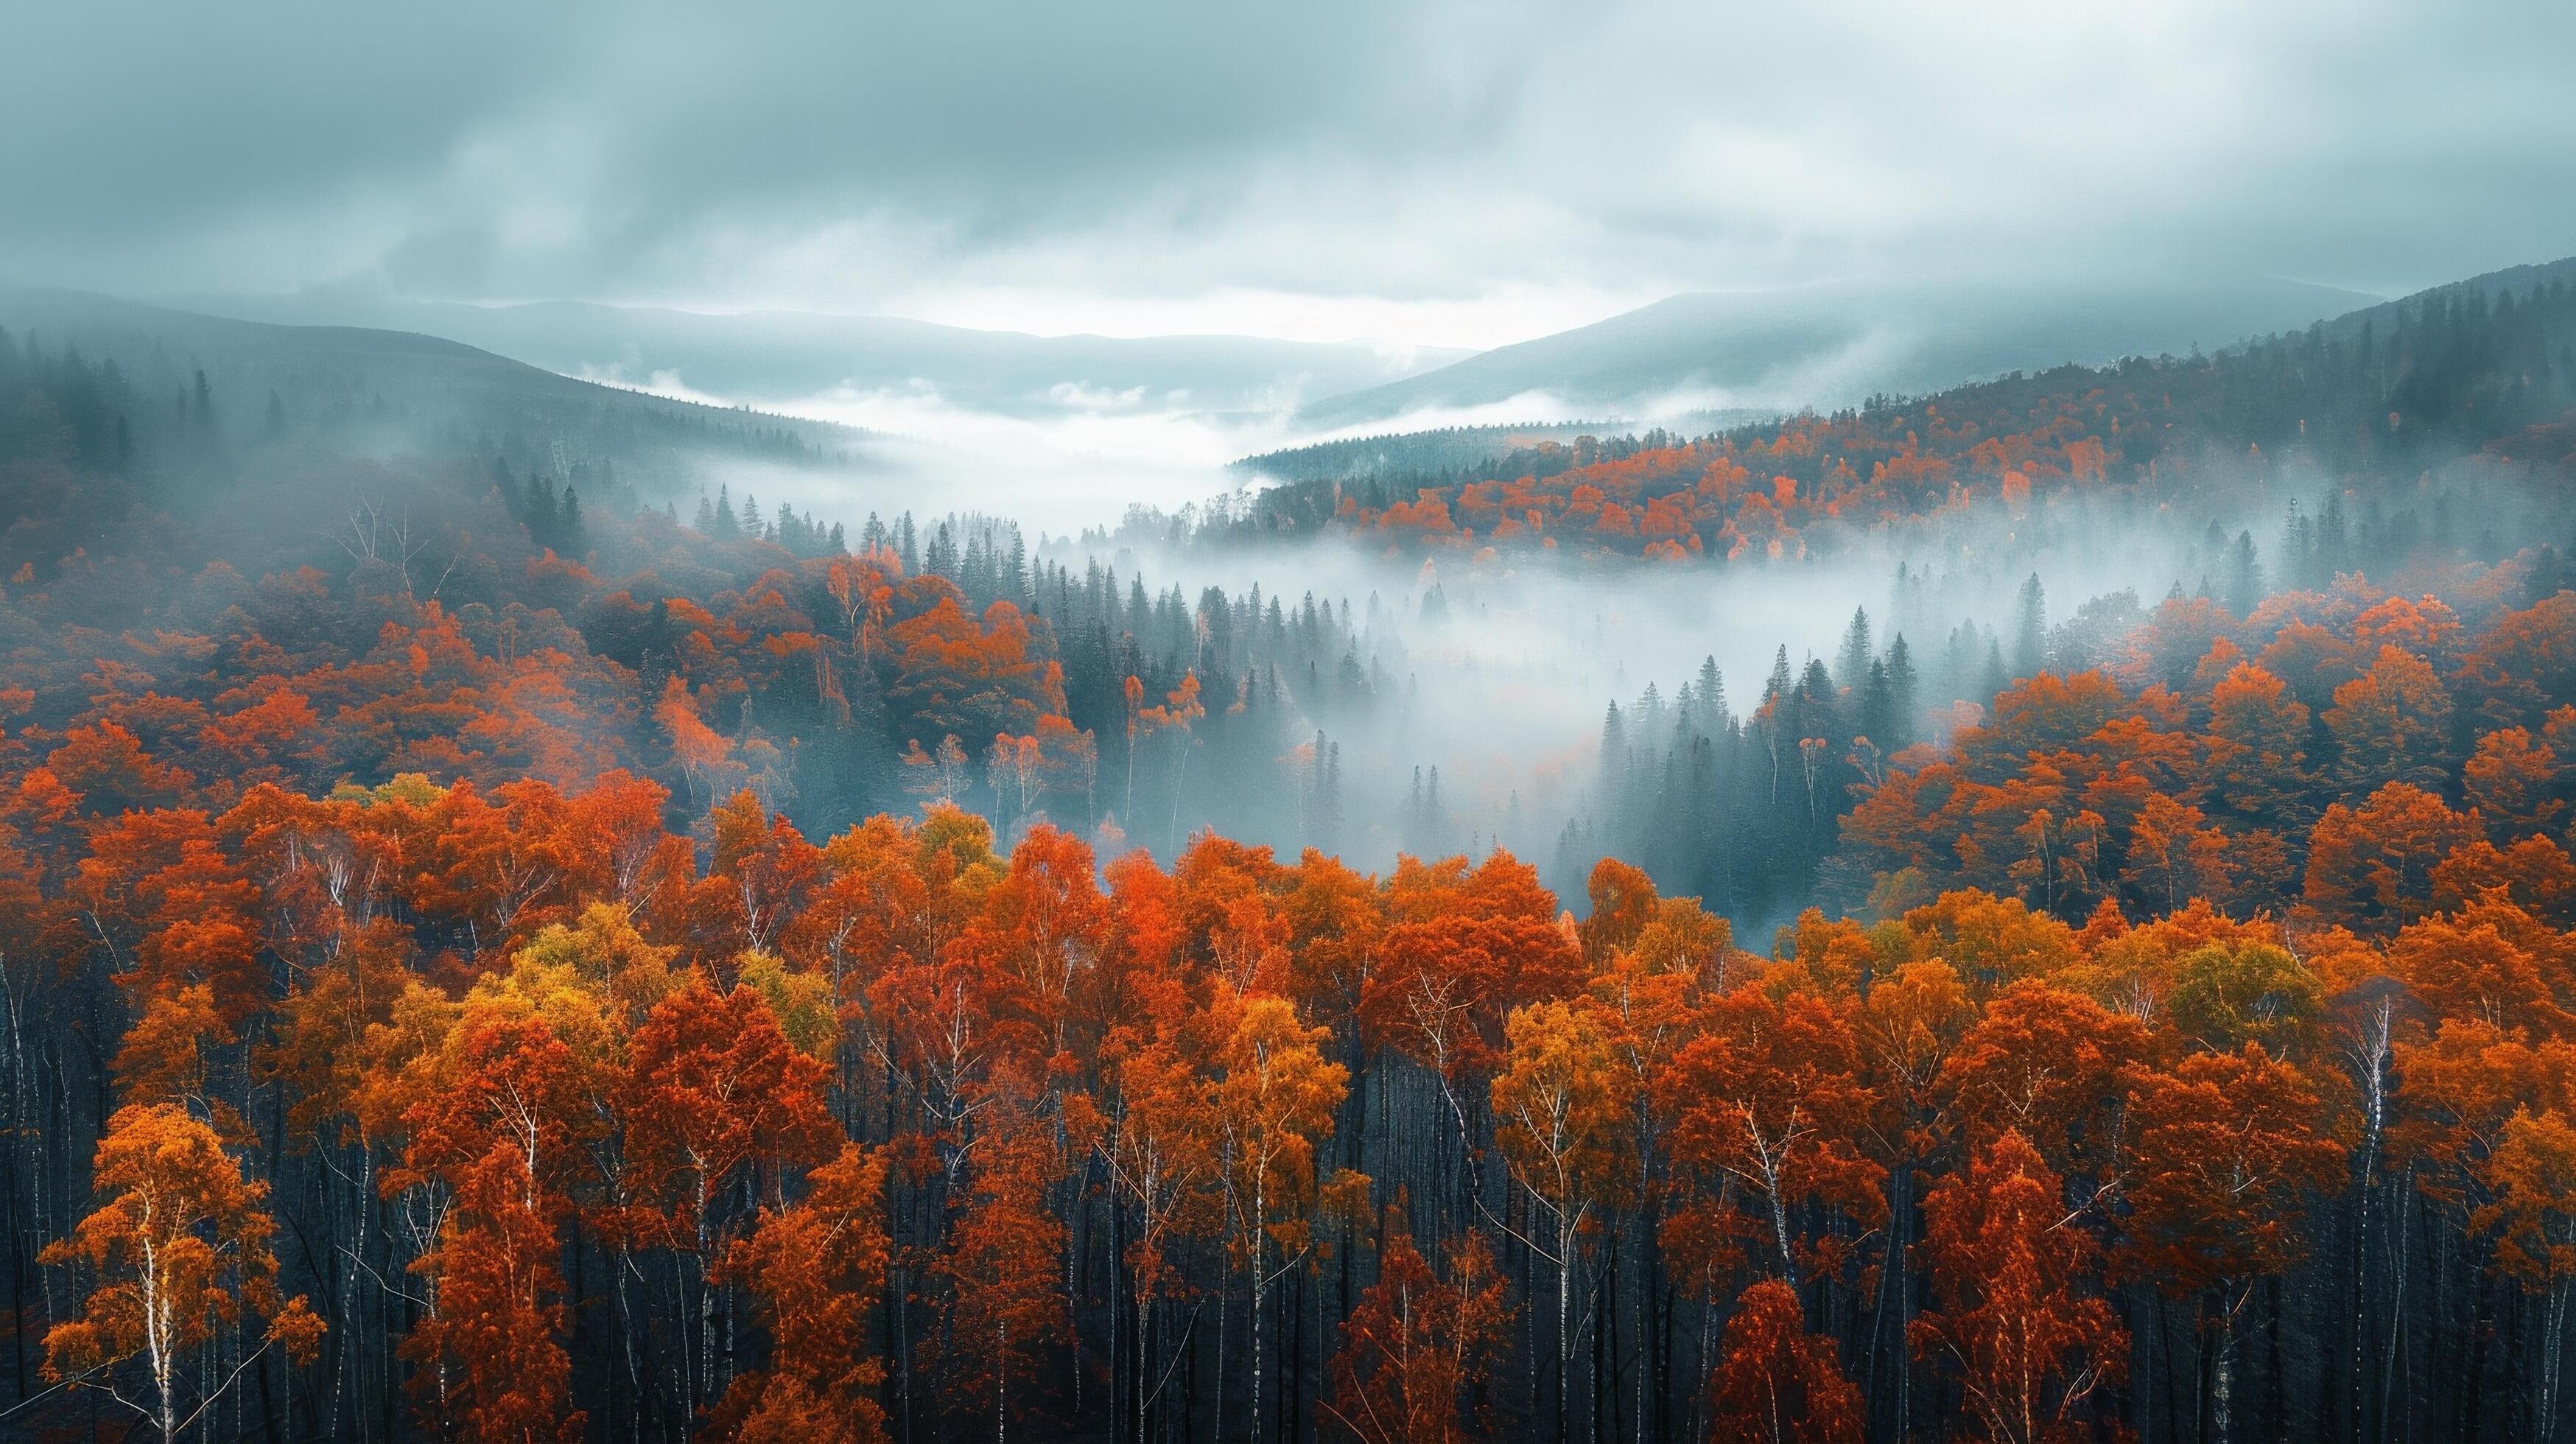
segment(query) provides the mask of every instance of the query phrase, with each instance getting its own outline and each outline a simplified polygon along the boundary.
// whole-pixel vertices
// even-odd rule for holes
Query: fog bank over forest
[[[0,1439],[232,1444],[1924,1444],[2565,1444],[2576,1403],[2576,5],[2239,5],[1115,0],[818,6],[149,4],[0,4]]]
[[[2439,86],[2441,174],[2264,234],[2223,167],[2296,136],[2349,161],[2452,57],[2418,48],[2346,127],[2261,127],[2203,95],[2105,106],[2160,44],[2225,48],[2272,21],[2055,13],[2015,33],[2073,63],[2004,66],[1881,17],[1834,45],[1732,50],[1670,87],[1662,25],[1600,71],[1590,29],[1525,73],[1479,48],[1539,33],[1391,6],[1316,32],[1309,11],[1162,14],[1104,51],[1100,12],[1008,12],[1064,49],[1033,69],[1000,44],[970,84],[841,57],[790,143],[727,147],[853,19],[724,66],[731,13],[703,32],[642,13],[543,65],[544,112],[514,99],[555,11],[444,87],[367,49],[348,126],[230,146],[259,107],[205,105],[184,177],[110,159],[159,94],[0,152],[46,203],[1,215],[0,345],[0,1428],[212,1437],[885,1444],[1798,1439],[2546,1439],[2566,1431],[2576,1135],[2576,258],[2478,271],[2386,303],[2253,273],[2346,277],[2460,256],[2471,217],[2548,221],[2509,181],[2547,147],[2464,146],[2532,103],[2532,46],[2480,49],[2481,109]],[[170,23],[218,64],[120,44],[113,79],[220,88],[401,16],[237,54],[231,13]],[[1978,113],[1907,107],[1901,144],[1841,150],[1890,55]],[[142,272],[314,311],[234,316],[41,285]],[[1612,95],[1675,164],[1598,191],[1633,156],[1576,123]],[[1265,320],[1210,336],[1041,325],[1076,314]],[[1790,83],[1759,129],[1657,124],[1658,106],[1732,106]],[[921,155],[806,147],[856,114],[930,141]],[[2026,170],[1990,131],[2068,89]],[[971,36],[974,7],[920,13],[897,55]],[[1390,323],[1406,345],[1320,333],[1300,306]],[[1012,313],[1020,333],[836,312]],[[2295,66],[2264,71],[2266,105],[2315,120]],[[346,324],[360,299],[459,333]],[[1160,47],[1256,38],[1185,67]]]

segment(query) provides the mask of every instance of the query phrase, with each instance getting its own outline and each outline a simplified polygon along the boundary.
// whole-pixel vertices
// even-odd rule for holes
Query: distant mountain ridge
[[[1411,414],[1546,402],[1578,414],[1620,414],[1641,422],[1711,408],[1832,409],[1878,394],[1923,392],[2019,370],[2037,370],[2071,361],[2097,364],[2128,354],[2184,353],[2309,324],[2371,304],[2371,296],[2298,282],[2257,281],[2062,287],[1978,283],[1917,287],[1843,283],[1758,292],[1682,294],[1587,326],[1491,350],[1424,374],[1315,402],[1298,412],[1301,426],[1330,429],[1390,422]]]
[[[1276,412],[1307,398],[1382,385],[1469,356],[1469,351],[1432,349],[1400,356],[1360,343],[1316,343],[1222,334],[1127,338],[974,329],[898,317],[766,311],[726,314],[568,302],[488,306],[323,296],[290,298],[214,297],[191,303],[201,309],[268,320],[353,320],[453,338],[558,373],[643,385],[675,383],[693,392],[780,406],[839,391],[930,396],[958,408],[1016,417],[1102,411]]]
[[[673,399],[569,377],[440,336],[351,326],[289,325],[217,316],[68,290],[0,290],[0,326],[46,350],[73,349],[92,361],[113,361],[145,397],[171,396],[182,405],[202,370],[215,402],[218,429],[246,435],[262,427],[272,406],[281,421],[372,433],[380,446],[433,444],[451,453],[514,442],[552,458],[557,471],[576,461],[610,461],[631,478],[666,489],[694,484],[697,454],[720,454],[834,468],[868,466],[881,438],[858,427]]]

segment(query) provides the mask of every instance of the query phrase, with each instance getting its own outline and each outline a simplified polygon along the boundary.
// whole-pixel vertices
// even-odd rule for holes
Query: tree
[[[1271,1285],[1303,1262],[1309,1244],[1306,1206],[1315,1194],[1315,1145],[1329,1136],[1348,1081],[1348,1069],[1325,1059],[1320,1049],[1331,1038],[1328,1028],[1303,1026],[1287,998],[1255,996],[1242,1001],[1235,1021],[1218,1054],[1221,1075],[1213,1085],[1213,1100],[1223,1152],[1236,1260],[1248,1275],[1252,1308],[1252,1417],[1258,1432],[1265,1417],[1265,1306]],[[1275,1271],[1268,1262],[1273,1245],[1290,1252]]]
[[[957,957],[972,961],[986,980],[989,1006],[997,1021],[1026,1034],[1021,1043],[1042,1061],[1067,1050],[1076,982],[1101,956],[1108,905],[1096,886],[1092,852],[1078,837],[1044,824],[1030,830],[1012,851],[1007,871],[982,898],[977,917],[964,928],[954,950]]]
[[[2170,1072],[2143,1068],[2131,1072],[2133,1145],[2127,1171],[2124,1272],[2177,1297],[2201,1294],[2204,1326],[2218,1341],[2209,1383],[2212,1415],[2219,1438],[2230,1438],[2237,1325],[2256,1279],[2286,1269],[2307,1247],[2302,1231],[2308,1203],[2343,1183],[2343,1151],[2318,1130],[2320,1099],[2297,1068],[2271,1058],[2259,1043],[2247,1043],[2242,1052],[2187,1055]]]
[[[2165,1001],[2176,1029],[2217,1052],[2235,1052],[2248,1042],[2258,1042],[2275,1055],[2294,1054],[2325,1009],[2325,990],[2319,978],[2286,950],[2268,943],[2247,941],[2232,945],[2217,941],[2192,950],[2174,964],[2172,988]]]
[[[2110,1011],[2089,997],[2030,978],[1997,995],[1941,1067],[1938,1089],[1949,1102],[1950,1114],[1973,1142],[1986,1147],[2010,1131],[2034,1146],[2053,1170],[2102,1177],[2112,1168],[2126,1069],[2150,1056],[2149,1032],[2134,1016]]]
[[[2537,1113],[2525,1105],[2509,1120],[2486,1169],[2494,1201],[2473,1213],[2473,1223],[2497,1236],[2497,1267],[2543,1301],[2542,1333],[2531,1420],[2537,1438],[2555,1438],[2563,1409],[2561,1385],[2570,1302],[2576,1299],[2576,1128],[2557,1110]]]
[[[2037,675],[2045,665],[2046,604],[2044,590],[2038,576],[2034,571],[2020,587],[2016,604],[2012,674],[2016,678],[2027,678]]]
[[[713,1402],[725,1388],[717,1376],[719,1292],[710,1279],[730,1247],[731,1217],[718,1215],[724,1191],[739,1168],[767,1161],[773,1190],[784,1169],[828,1157],[834,1129],[823,1099],[824,1065],[792,1047],[763,996],[743,985],[719,995],[698,975],[659,1002],[633,1037],[624,1089],[631,1171],[638,1199],[663,1205],[653,1227],[692,1259],[697,1284],[695,1396]]]
[[[1744,1290],[1726,1327],[1723,1358],[1712,1381],[1716,1418],[1724,1437],[1761,1440],[1769,1444],[1848,1444],[1863,1437],[1860,1393],[1842,1372],[1832,1339],[1806,1332],[1803,1309],[1793,1288],[1778,1279],[1763,1279]]]
[[[2490,899],[2476,903],[2455,914],[2428,918],[2403,929],[2390,946],[2390,968],[2438,1018],[2474,1019],[2543,1036],[2562,1035],[2576,1025],[2560,992],[2572,983],[2562,938],[2510,902]]]
[[[1504,1355],[1515,1311],[1508,1302],[1506,1285],[1481,1234],[1468,1231],[1450,1249],[1446,1278],[1421,1256],[1403,1223],[1403,1200],[1386,1209],[1380,1228],[1377,1281],[1362,1294],[1341,1323],[1342,1346],[1332,1359],[1332,1396],[1321,1408],[1361,1444],[1461,1444],[1491,1435],[1490,1408],[1482,1401],[1492,1370]]]
[[[1925,1199],[1926,1244],[1934,1293],[1943,1304],[1912,1322],[1910,1343],[1919,1355],[1948,1365],[1983,1436],[2000,1444],[2091,1438],[2090,1405],[2097,1393],[2116,1386],[2125,1372],[2126,1334],[2106,1302],[2091,1292],[2102,1250],[2080,1213],[2065,1212],[2061,1181],[2022,1135],[2008,1130],[1972,1159],[1968,1172],[1934,1187]]]
[[[784,815],[768,813],[755,793],[744,789],[713,810],[708,819],[714,845],[709,882],[719,881],[739,928],[738,948],[753,951],[768,950],[789,918],[801,910],[824,865],[821,851],[808,842]]]
[[[725,1277],[740,1282],[757,1300],[756,1317],[768,1334],[770,1366],[735,1376],[712,1418],[725,1436],[752,1444],[876,1444],[886,1438],[884,1411],[875,1393],[887,1374],[883,1355],[869,1348],[867,1320],[880,1304],[891,1253],[883,1215],[886,1172],[883,1156],[844,1141],[837,1157],[807,1177],[807,1196],[790,1206],[764,1210],[756,1227],[733,1246],[724,1266]]]
[[[662,695],[654,709],[655,719],[665,730],[674,760],[679,764],[693,796],[703,789],[709,794],[742,772],[741,765],[730,760],[732,743],[701,720],[697,703],[681,676],[674,674],[667,679]]]
[[[978,618],[967,615],[962,594],[943,578],[915,577],[899,588],[898,612],[918,607],[885,631],[891,673],[886,697],[902,737],[917,743],[946,735],[969,737],[1030,733],[1041,716],[1065,711],[1061,667],[1041,658],[1028,619],[1009,601],[995,601]],[[923,595],[936,599],[918,606]]]
[[[314,1356],[324,1328],[300,1296],[284,1300],[275,1285],[277,1264],[269,1243],[276,1224],[260,1206],[269,1192],[266,1183],[246,1178],[213,1129],[177,1104],[167,1102],[123,1107],[111,1118],[92,1165],[92,1188],[105,1200],[79,1223],[72,1237],[45,1249],[44,1263],[85,1267],[93,1283],[78,1319],[54,1326],[45,1337],[47,1376],[104,1394],[156,1426],[166,1444],[191,1427],[273,1346],[301,1364]],[[252,1353],[232,1359],[209,1353],[226,1329],[263,1317],[265,1338]],[[123,1365],[140,1360],[148,1392],[140,1401],[126,1396],[114,1377]]]
[[[1014,1387],[1034,1379],[1042,1349],[1068,1335],[1070,1320],[1061,1283],[1065,1229],[1047,1200],[1063,1169],[1047,1119],[1034,1111],[1025,1079],[1004,1078],[983,1099],[983,1131],[966,1207],[951,1229],[942,1268],[953,1289],[950,1316],[953,1382],[959,1401],[972,1413],[990,1412],[996,1444],[1005,1444],[1013,1411]]]
[[[920,798],[925,808],[953,806],[966,785],[969,759],[959,740],[953,733],[942,737],[935,751],[925,751],[917,739],[911,742],[899,760],[903,771],[903,786],[906,791]]]
[[[2382,786],[2357,809],[2338,802],[2327,809],[2311,834],[2304,886],[2305,901],[2327,919],[2386,934],[2421,916],[2431,901],[2431,874],[2455,850],[2479,838],[2476,815],[2455,813],[2436,795],[2401,781]]]
[[[545,1020],[511,1015],[511,1000],[495,989],[481,996],[435,1057],[422,1060],[424,1086],[405,1118],[413,1131],[403,1166],[384,1175],[388,1195],[421,1189],[437,1222],[434,1246],[411,1265],[429,1283],[428,1307],[402,1351],[421,1365],[413,1383],[423,1412],[431,1424],[456,1423],[475,1440],[579,1439],[586,1415],[571,1406],[571,1363],[558,1337],[564,1328],[557,1221],[570,1207],[566,1192],[584,1107],[583,1064]]]
[[[1744,1233],[1748,1256],[1764,1254],[1780,1278],[1796,1285],[1804,1268],[1831,1270],[1843,1261],[1840,1241],[1849,1234],[1837,1227],[1813,1249],[1802,1248],[1796,1234],[1837,1214],[1868,1227],[1880,1221],[1885,1205],[1877,1170],[1858,1149],[1873,1103],[1861,1079],[1848,1018],[1818,993],[1802,989],[1776,1000],[1758,983],[1749,983],[1712,1002],[1707,1032],[1684,1046],[1657,1085],[1659,1100],[1675,1114],[1672,1148],[1677,1161],[1698,1172],[1708,1193],[1758,1210],[1758,1222]],[[1768,1250],[1753,1247],[1750,1239],[1767,1235]]]
[[[1194,725],[1206,716],[1198,675],[1194,670],[1185,672],[1180,685],[1167,693],[1164,703],[1143,708],[1141,685],[1136,677],[1128,677],[1128,728],[1129,744],[1127,804],[1132,813],[1135,758],[1139,747],[1158,734],[1173,737],[1172,820],[1167,845],[1177,852],[1179,844],[1177,823],[1183,782],[1195,740]]]
[[[131,1102],[175,1102],[190,1105],[194,1111],[238,1125],[238,1115],[208,1082],[208,1054],[238,1041],[214,1007],[212,988],[204,983],[151,994],[116,1054],[114,1068],[124,1097]]]
[[[2226,897],[2233,893],[2237,868],[2230,855],[2232,840],[2208,822],[2200,808],[2183,804],[2162,792],[2149,793],[2133,824],[2122,880],[2166,913],[2179,910],[2193,897]]]
[[[1136,1219],[1126,1257],[1135,1317],[1134,1339],[1138,1360],[1149,1360],[1152,1306],[1157,1298],[1178,1288],[1181,1276],[1170,1254],[1174,1244],[1207,1228],[1216,1171],[1212,1165],[1217,1133],[1210,1101],[1189,1066],[1169,1041],[1158,1039],[1118,1060],[1114,1075],[1117,1109],[1099,1145],[1116,1195],[1132,1208]],[[1140,1444],[1146,1431],[1147,1370],[1140,1366],[1134,1381],[1133,1407]]]
[[[1559,1434],[1565,1432],[1572,1367],[1578,1334],[1572,1308],[1578,1249],[1596,1225],[1594,1209],[1621,1201],[1633,1167],[1632,1108],[1635,1080],[1621,1062],[1600,1009],[1588,999],[1528,1004],[1509,1015],[1504,1066],[1491,1085],[1497,1145],[1513,1177],[1544,1210],[1552,1225],[1552,1238],[1524,1241],[1556,1271],[1556,1379]]]
[[[2251,663],[2239,663],[2212,689],[2208,753],[2213,798],[2241,816],[2260,821],[2297,825],[2313,784],[2307,768],[2305,744],[2309,729],[2309,709],[2297,701],[2281,678]]]
[[[2488,733],[2480,739],[2464,770],[2464,794],[2500,845],[2531,834],[2554,832],[2569,808],[2565,775],[2554,749],[2521,726]]]
[[[2383,645],[2367,674],[2339,686],[2322,720],[2339,747],[2336,774],[2348,797],[2358,797],[2394,781],[2434,789],[2447,782],[2451,711],[2449,695],[2426,662],[2396,645]]]

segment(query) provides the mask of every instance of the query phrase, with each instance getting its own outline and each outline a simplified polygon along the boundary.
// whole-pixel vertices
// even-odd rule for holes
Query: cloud
[[[1452,0],[1253,7],[1131,1],[1092,6],[644,7],[16,6],[1,23],[0,276],[140,293],[357,286],[470,301],[570,297],[702,306],[885,310],[981,324],[1218,330],[1490,345],[1670,292],[1860,275],[2031,269],[2263,272],[2389,290],[2576,249],[2576,136],[2562,110],[2576,11],[2537,2],[2465,14],[2444,6],[1925,4],[1499,6]]]

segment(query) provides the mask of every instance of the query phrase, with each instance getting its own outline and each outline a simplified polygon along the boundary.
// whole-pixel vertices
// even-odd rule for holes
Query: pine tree
[[[2046,610],[2044,590],[2035,571],[2020,588],[2017,605],[2014,649],[2011,659],[2012,677],[2029,677],[2042,671],[2046,664],[2045,630],[2046,626]]]
[[[1906,639],[1900,632],[1891,645],[1885,660],[1887,699],[1887,718],[1884,735],[1873,733],[1883,749],[1891,753],[1911,744],[1917,738],[1921,704],[1920,683]]]
[[[1872,660],[1864,684],[1858,690],[1858,734],[1868,737],[1883,751],[1893,749],[1895,728],[1892,691],[1888,668],[1884,661]]]
[[[2230,612],[2240,618],[2247,617],[2262,600],[2262,570],[2257,559],[2256,547],[2249,530],[2240,530],[2229,554],[2225,604]]]
[[[558,515],[557,500],[550,482],[541,475],[532,478],[527,489],[523,522],[531,542],[542,547],[553,546],[558,535]]]
[[[1865,609],[1856,608],[1839,649],[1833,673],[1834,682],[1842,688],[1858,692],[1868,681],[1874,651],[1870,625]]]
[[[1623,714],[1615,700],[1608,705],[1603,726],[1600,761],[1605,790],[1615,796],[1629,764],[1629,751]]]
[[[1722,674],[1712,655],[1706,655],[1700,667],[1697,682],[1697,703],[1699,710],[1699,730],[1705,735],[1713,738],[1724,725],[1728,711]]]

